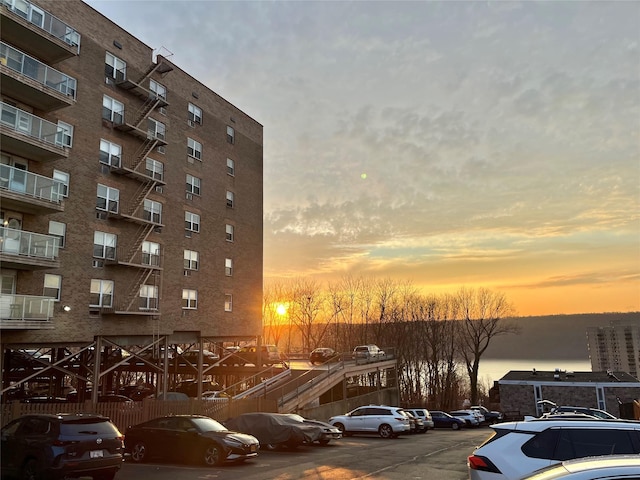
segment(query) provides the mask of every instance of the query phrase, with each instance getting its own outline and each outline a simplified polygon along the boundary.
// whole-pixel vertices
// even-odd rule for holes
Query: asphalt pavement
[[[326,446],[302,446],[293,450],[261,451],[257,458],[241,463],[209,468],[200,465],[159,463],[135,464],[128,458],[115,480],[118,480],[264,480],[362,480],[366,479],[387,480],[468,480],[466,460],[476,446],[488,438],[492,431],[488,426],[458,430],[441,429],[431,430],[425,434],[406,435],[395,439],[383,439],[377,436],[353,436],[334,441]]]

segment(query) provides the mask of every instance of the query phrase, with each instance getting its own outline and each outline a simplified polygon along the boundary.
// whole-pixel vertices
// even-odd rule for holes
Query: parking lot
[[[258,458],[239,464],[231,464],[220,467],[208,468],[198,465],[153,463],[135,464],[128,459],[115,479],[122,480],[154,479],[159,480],[236,480],[240,478],[244,480],[344,480],[367,479],[392,480],[468,480],[466,459],[473,449],[491,434],[489,426],[456,431],[445,429],[430,430],[427,434],[408,435],[386,440],[376,436],[355,436],[333,441],[327,446],[303,446],[293,450],[261,451]]]

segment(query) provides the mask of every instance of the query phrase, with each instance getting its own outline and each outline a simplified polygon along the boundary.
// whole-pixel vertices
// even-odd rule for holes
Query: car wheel
[[[451,426],[453,430],[457,430],[461,427],[460,426],[457,422],[453,422]]]
[[[41,473],[36,460],[34,459],[29,459],[23,466],[20,473],[20,480],[39,480],[41,477]]]
[[[276,444],[272,444],[268,443],[270,444],[265,444],[261,446],[266,450],[267,450],[271,451],[276,450],[277,446]]]
[[[145,443],[141,441],[137,441],[133,446],[131,452],[131,459],[135,462],[144,462],[147,460],[148,454],[147,448]]]
[[[334,426],[337,428],[344,434],[346,433],[345,430],[345,426],[341,423],[336,423]]]
[[[381,424],[378,430],[380,437],[385,438],[392,438],[394,434],[393,429],[387,424]]]
[[[321,439],[323,440],[319,440],[319,444],[323,446],[325,446],[329,444],[330,440],[328,439]]]
[[[204,463],[208,466],[216,466],[222,464],[224,460],[223,450],[218,445],[210,444],[206,446],[202,459]]]

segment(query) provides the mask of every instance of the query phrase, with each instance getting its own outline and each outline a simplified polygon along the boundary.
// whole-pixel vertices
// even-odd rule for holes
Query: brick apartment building
[[[0,331],[3,394],[35,373],[24,365],[40,366],[39,378],[52,378],[58,388],[71,377],[85,385],[104,383],[125,356],[167,352],[172,344],[201,351],[208,345],[260,337],[262,288],[263,126],[165,58],[80,0],[2,0],[0,68],[0,149],[1,274]],[[167,384],[168,368],[164,362],[144,366],[158,374],[158,382]],[[104,361],[94,361],[100,351]],[[202,375],[201,359],[196,367]]]

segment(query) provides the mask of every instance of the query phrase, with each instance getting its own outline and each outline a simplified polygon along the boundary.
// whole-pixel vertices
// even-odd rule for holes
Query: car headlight
[[[240,447],[244,446],[244,443],[237,439],[232,437],[225,437],[224,439],[224,443],[229,446],[232,447]]]

